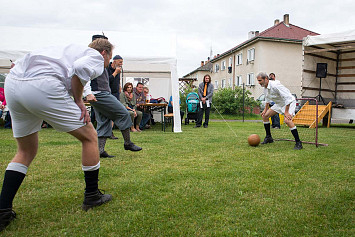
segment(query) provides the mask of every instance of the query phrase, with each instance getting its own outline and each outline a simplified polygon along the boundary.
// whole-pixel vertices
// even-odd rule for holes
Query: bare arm
[[[73,97],[74,97],[74,101],[78,106],[81,111],[81,115],[80,120],[83,119],[85,124],[90,122],[90,117],[89,115],[82,99],[83,93],[83,89],[84,87],[80,81],[79,77],[75,75],[72,78],[71,82]]]

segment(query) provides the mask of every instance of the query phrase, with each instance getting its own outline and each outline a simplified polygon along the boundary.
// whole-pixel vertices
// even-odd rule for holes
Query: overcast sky
[[[222,53],[246,40],[249,31],[262,31],[272,26],[275,19],[283,20],[283,15],[287,13],[290,17],[290,23],[321,34],[333,33],[355,29],[355,4],[353,0],[302,0],[298,1],[274,0],[247,0],[243,1],[231,0],[218,1],[214,0],[90,0],[24,0],[10,1],[0,0],[1,4],[0,13],[0,25],[5,26],[79,30],[133,32],[152,34],[158,34],[176,35],[176,54],[178,61],[178,75],[181,77],[200,66],[200,61],[207,60],[212,46],[213,54]],[[162,54],[159,44],[155,44],[155,56]],[[145,45],[145,40],[140,43]],[[150,47],[149,43],[144,47]]]

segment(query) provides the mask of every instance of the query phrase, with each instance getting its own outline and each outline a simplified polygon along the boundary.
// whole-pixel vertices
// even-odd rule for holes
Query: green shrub
[[[220,89],[214,93],[213,98],[213,103],[214,107],[212,107],[212,109],[216,108],[221,114],[230,114],[239,115],[243,113],[243,89],[239,87],[237,87],[233,89],[231,88],[226,88]],[[244,99],[245,113],[251,114],[253,111],[254,107],[258,106],[258,102],[256,101],[251,97],[250,98],[251,92],[247,90],[246,90],[244,94]]]

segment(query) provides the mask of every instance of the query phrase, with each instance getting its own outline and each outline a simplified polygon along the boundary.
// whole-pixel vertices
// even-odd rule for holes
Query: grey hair
[[[267,74],[264,72],[260,72],[259,74],[258,72],[257,78],[261,77],[263,79],[269,79]]]

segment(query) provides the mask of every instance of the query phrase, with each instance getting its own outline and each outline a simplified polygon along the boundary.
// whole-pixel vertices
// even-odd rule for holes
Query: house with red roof
[[[283,22],[275,20],[274,25],[260,33],[257,31],[251,31],[247,40],[231,49],[214,57],[210,62],[212,66],[210,73],[216,90],[222,88],[240,86],[245,86],[252,94],[257,99],[263,92],[262,88],[257,84],[256,75],[260,72],[265,72],[268,74],[272,72],[276,74],[276,79],[290,89],[291,93],[296,94],[299,98],[301,91],[302,63],[302,42],[303,38],[309,35],[319,35],[311,31],[289,23],[289,15],[285,13]],[[202,82],[202,78],[198,78],[198,83]],[[192,76],[189,72],[185,77]]]

